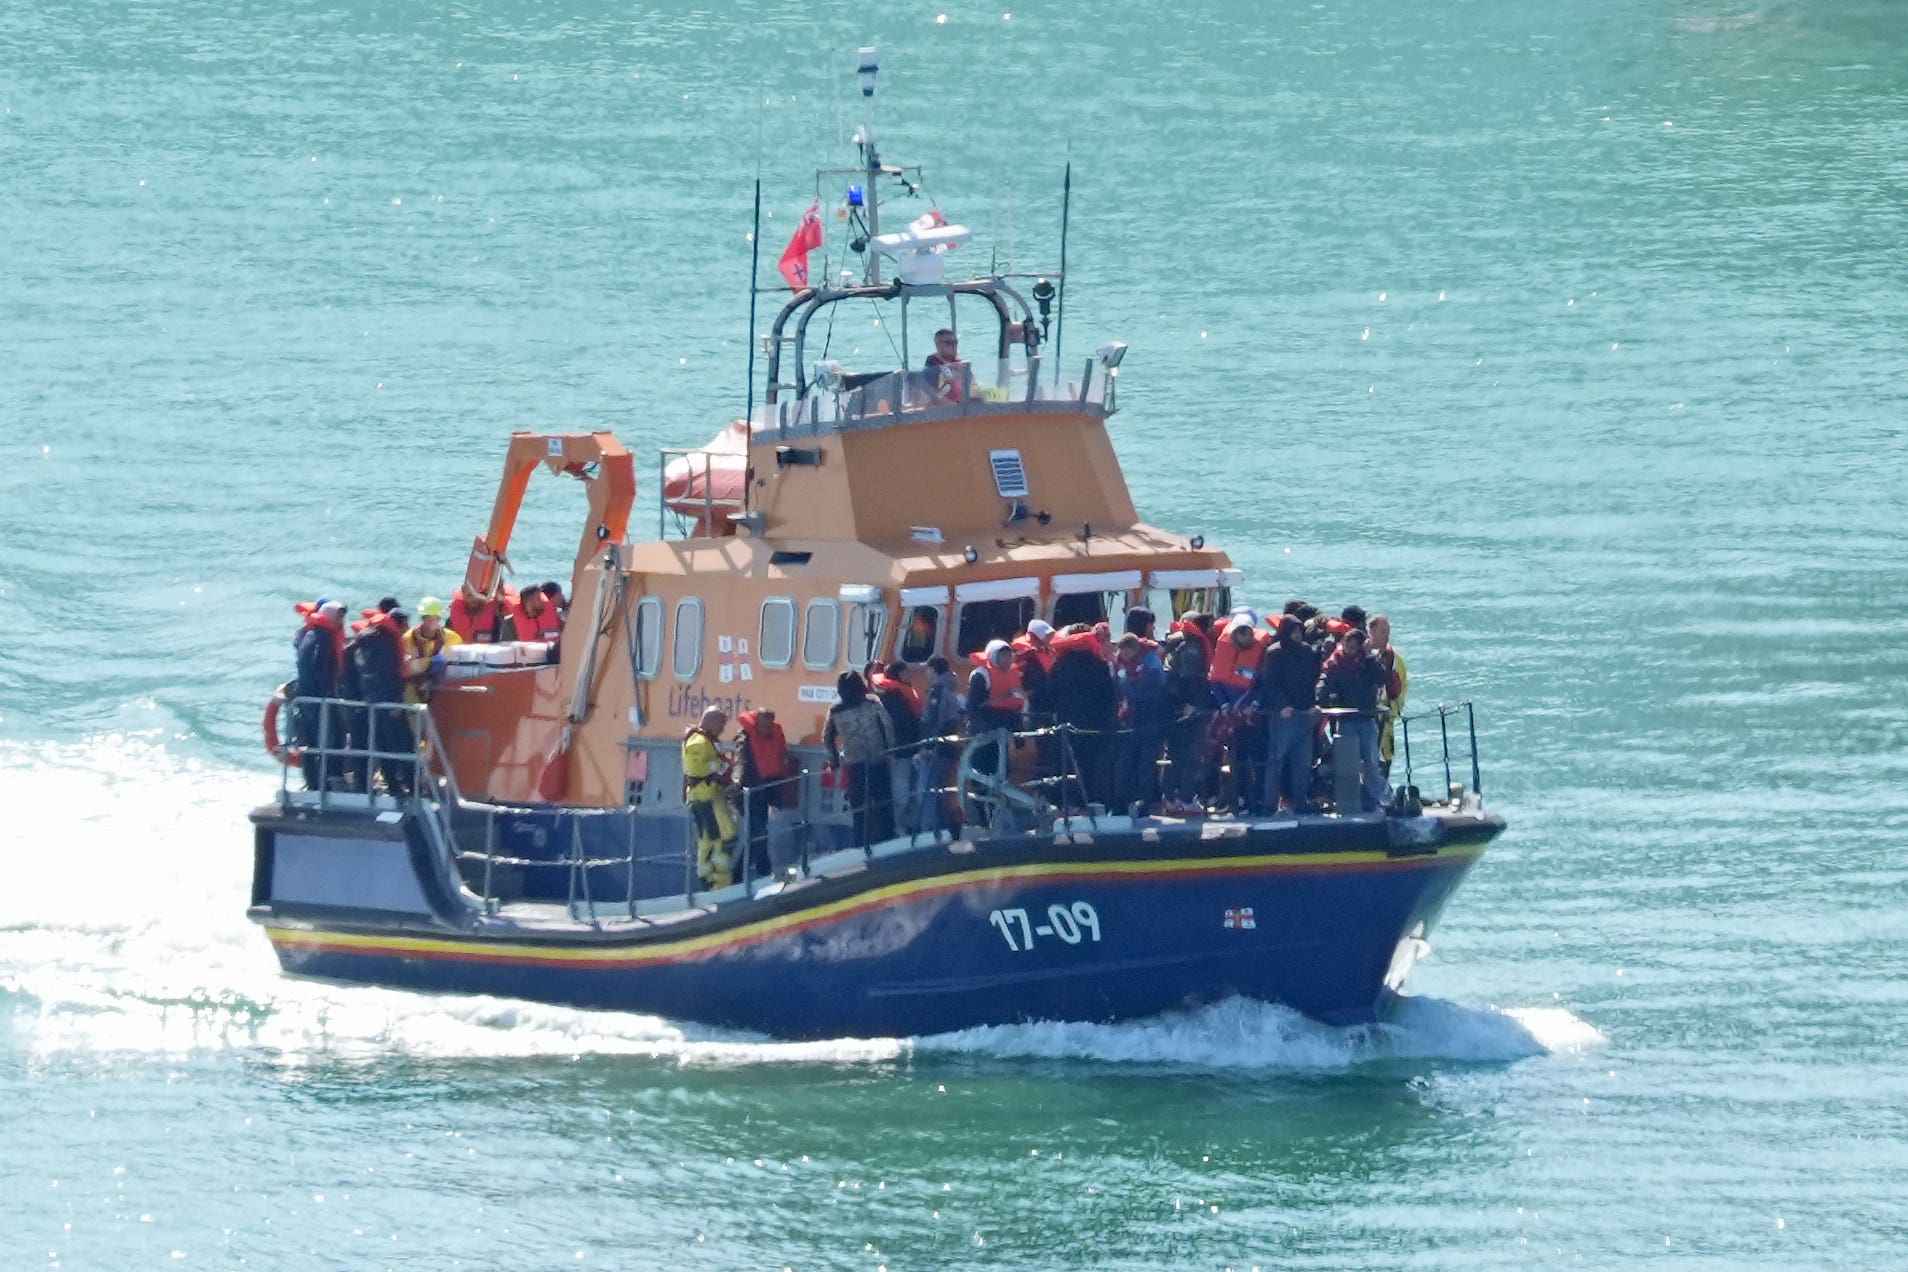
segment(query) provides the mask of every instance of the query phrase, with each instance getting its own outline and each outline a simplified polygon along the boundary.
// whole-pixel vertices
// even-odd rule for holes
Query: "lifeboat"
[[[871,114],[852,169],[820,174],[839,217],[814,204],[780,259],[779,308],[751,330],[765,356],[748,411],[701,447],[663,451],[657,535],[632,534],[637,462],[611,433],[513,434],[490,517],[464,566],[468,596],[503,598],[517,513],[539,470],[589,491],[558,641],[455,647],[416,669],[422,702],[366,702],[286,690],[290,738],[267,737],[285,764],[277,797],[252,814],[256,844],[251,909],[287,973],[424,991],[492,994],[700,1022],[789,1038],[910,1035],[1026,1020],[1119,1021],[1233,996],[1282,1003],[1334,1024],[1381,1018],[1454,891],[1505,825],[1486,805],[1469,704],[1417,717],[1380,698],[1317,709],[1312,734],[1327,750],[1302,791],[1269,803],[1259,750],[1269,725],[1252,704],[1178,703],[1170,765],[1152,732],[1112,712],[1119,633],[1134,608],[1173,618],[1250,614],[1248,582],[1219,545],[1142,520],[1109,437],[1126,345],[1064,352],[1066,269],[956,276],[970,230],[920,202],[921,169],[879,156]],[[969,720],[894,714],[966,699],[990,647],[1024,636],[1037,619],[1053,628],[1051,667],[1026,683],[1026,711],[1004,693]],[[879,360],[859,364],[830,340],[837,317],[864,328],[872,314],[895,338]],[[807,255],[823,247],[860,270],[812,280]],[[1162,768],[1195,798],[1158,802],[1150,778]],[[873,663],[883,664],[873,716],[854,703]],[[1369,730],[1384,731],[1388,772],[1367,770]],[[874,101],[874,55],[862,51],[864,100]]]
[[[733,528],[734,519],[746,509],[745,495],[751,432],[748,420],[734,420],[700,449],[676,454],[663,465],[661,497],[665,507],[678,516],[691,519],[697,537],[728,532]]]

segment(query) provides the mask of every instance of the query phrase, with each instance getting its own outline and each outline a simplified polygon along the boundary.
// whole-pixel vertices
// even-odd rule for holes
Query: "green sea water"
[[[1908,11],[1878,2],[1032,3],[604,5],[588,0],[407,6],[209,3],[0,5],[0,1145],[0,1267],[553,1268],[1887,1267],[1908,1265],[1908,787],[1903,506],[1908,439]],[[651,1019],[286,981],[244,915],[251,859],[245,811],[275,789],[256,735],[262,699],[287,674],[293,599],[444,593],[486,515],[508,430],[613,427],[636,451],[700,444],[745,405],[749,205],[759,172],[777,250],[857,119],[852,52],[880,44],[884,153],[928,164],[929,194],[978,232],[965,263],[1056,264],[1062,169],[1074,167],[1067,349],[1129,341],[1113,435],[1146,518],[1228,547],[1262,604],[1296,595],[1390,612],[1419,704],[1478,702],[1486,795],[1512,826],[1455,899],[1396,1022],[1349,1033],[1247,1003],[1120,1027],[1032,1025],[931,1038],[783,1045]],[[553,484],[527,516],[518,559],[547,574],[572,550],[581,504]],[[654,466],[643,467],[638,527],[654,524]]]

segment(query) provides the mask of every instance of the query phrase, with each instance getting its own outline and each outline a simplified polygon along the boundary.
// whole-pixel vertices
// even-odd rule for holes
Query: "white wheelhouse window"
[[[939,652],[947,608],[944,604],[912,605],[905,613],[902,627],[897,635],[897,658],[909,663],[924,663]]]
[[[636,609],[637,659],[635,670],[638,676],[644,679],[655,679],[661,671],[665,618],[663,598],[651,595],[640,598]]]
[[[793,598],[783,596],[766,598],[762,606],[757,655],[759,662],[767,669],[785,669],[792,665],[796,645],[797,613]]]
[[[879,657],[888,622],[888,610],[884,603],[856,603],[848,607],[845,648],[849,667],[856,669]]]
[[[700,599],[692,597],[678,602],[675,612],[674,640],[672,647],[672,672],[678,679],[691,680],[699,673],[702,657],[704,607]]]
[[[805,613],[805,627],[802,650],[804,666],[810,670],[820,671],[834,669],[840,654],[841,607],[838,601],[826,597],[808,601]]]

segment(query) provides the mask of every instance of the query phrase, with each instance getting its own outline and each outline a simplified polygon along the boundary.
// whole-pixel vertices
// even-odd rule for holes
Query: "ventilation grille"
[[[1020,452],[1016,449],[990,450],[990,464],[998,494],[1003,498],[1014,499],[1027,497],[1029,493],[1026,474]]]

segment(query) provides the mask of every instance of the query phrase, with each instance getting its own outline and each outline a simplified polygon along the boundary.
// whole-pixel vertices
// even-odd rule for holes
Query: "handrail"
[[[300,752],[317,785],[305,800],[293,796],[287,765],[281,780],[281,804],[315,802],[321,811],[332,807],[341,780],[360,780],[369,808],[401,807],[427,818],[452,870],[477,889],[484,912],[495,917],[500,905],[498,869],[566,869],[571,912],[600,928],[603,902],[590,870],[623,868],[623,911],[631,922],[642,922],[637,881],[638,868],[683,860],[683,904],[692,906],[703,887],[695,873],[695,854],[673,845],[662,851],[638,852],[637,808],[589,809],[470,800],[462,793],[428,704],[293,696],[294,713],[316,709],[317,743],[302,743],[311,717],[297,714],[296,740],[278,748],[282,756]],[[890,772],[891,761],[915,762],[892,837],[917,845],[942,842],[969,823],[1005,835],[1100,812],[1077,750],[1082,738],[1118,739],[1135,733],[1130,729],[1094,730],[1063,723],[1043,727],[933,736],[885,749],[869,762],[867,802],[823,810],[807,785],[820,775],[807,768],[747,786],[737,783],[736,878],[749,895],[767,877],[756,869],[756,840],[769,834],[769,818],[787,809],[785,832],[799,847],[799,857],[770,862],[771,873],[812,878],[817,831],[848,821],[864,859],[872,860],[876,844],[862,817],[874,804],[890,804],[905,792]],[[1466,791],[1455,779],[1455,765],[1469,759],[1471,797],[1482,795],[1474,707],[1466,701],[1393,719],[1403,760],[1403,788],[1411,788],[1423,746],[1414,749],[1410,732],[1438,721],[1438,757],[1448,778],[1444,798],[1432,802],[1463,805]],[[501,818],[554,816],[570,844],[551,859],[509,852],[500,832]],[[622,854],[591,853],[584,842],[585,818],[624,817]],[[381,733],[351,719],[348,712],[363,712],[362,721],[406,719],[410,749],[393,749]],[[483,817],[482,847],[465,848],[452,814],[453,810]],[[413,765],[407,789],[379,788],[382,761]],[[1012,750],[1036,746],[1037,774],[1015,781]],[[1347,718],[1375,713],[1327,707],[1312,713],[1327,730]],[[1452,755],[1451,718],[1463,714],[1468,755]],[[935,810],[953,796],[958,806],[951,822]],[[1229,710],[1234,719],[1257,722],[1257,709]],[[801,792],[790,807],[779,795],[791,786]],[[991,763],[979,762],[991,746]]]
[[[1433,710],[1396,718],[1405,762],[1405,785],[1411,785],[1414,777],[1410,729],[1412,724],[1436,719],[1438,726],[1438,751],[1445,778],[1445,791],[1448,798],[1461,798],[1465,788],[1454,778],[1450,728],[1451,719],[1461,714],[1464,718],[1468,753],[1459,757],[1460,762],[1468,758],[1470,773],[1469,793],[1480,798],[1482,794],[1481,763],[1477,739],[1474,705],[1469,699],[1455,704],[1439,703]]]

